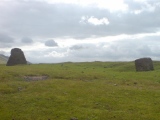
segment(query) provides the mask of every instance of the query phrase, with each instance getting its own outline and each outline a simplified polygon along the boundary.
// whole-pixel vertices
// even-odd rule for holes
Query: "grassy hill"
[[[9,58],[9,57],[2,54],[0,54],[0,64],[6,64]],[[27,61],[28,64],[33,64],[31,62]]]
[[[8,57],[1,54],[0,55],[0,64],[6,64],[8,60]]]
[[[160,112],[159,114],[160,106],[159,102],[160,100],[160,62],[154,62],[155,70],[146,72],[136,72],[133,62],[88,62],[84,63],[71,63],[49,64],[36,64],[28,65],[10,66],[0,65],[0,118],[4,120],[12,120],[10,119],[19,120],[86,120],[158,120],[160,117]],[[48,80],[26,81],[23,76],[44,76],[44,75],[48,76]]]

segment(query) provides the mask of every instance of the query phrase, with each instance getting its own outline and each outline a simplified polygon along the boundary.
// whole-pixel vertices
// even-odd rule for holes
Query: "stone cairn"
[[[26,59],[22,50],[18,48],[14,48],[11,50],[11,54],[7,62],[6,66],[11,66],[21,64],[27,64],[27,63]]]
[[[141,59],[136,59],[135,62],[136,71],[149,71],[154,70],[153,63],[151,58],[139,58]]]

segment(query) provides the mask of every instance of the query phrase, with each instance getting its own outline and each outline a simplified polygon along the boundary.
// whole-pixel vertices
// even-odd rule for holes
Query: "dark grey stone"
[[[27,63],[26,59],[22,50],[18,48],[15,48],[11,50],[11,54],[8,60],[6,65],[8,66],[12,66],[20,64],[27,64]]]
[[[135,62],[136,71],[150,71],[154,70],[153,63],[151,58],[139,58],[141,59],[136,59]]]

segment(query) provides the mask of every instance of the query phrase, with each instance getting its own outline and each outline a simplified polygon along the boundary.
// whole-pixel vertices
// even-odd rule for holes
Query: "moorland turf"
[[[84,120],[159,120],[160,116],[160,62],[154,61],[154,66],[155,70],[146,72],[136,72],[135,69],[134,62],[91,62],[75,63],[67,62],[69,63],[49,64],[38,64],[26,65],[10,66],[0,65],[0,119],[5,120],[51,120],[69,120],[73,119]],[[24,80],[24,76],[48,76],[48,79],[44,80],[28,81]]]

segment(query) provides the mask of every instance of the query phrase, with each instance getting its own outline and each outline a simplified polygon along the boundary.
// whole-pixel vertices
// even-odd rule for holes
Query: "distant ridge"
[[[9,58],[9,57],[2,54],[0,54],[0,64],[6,64]]]
[[[6,64],[9,58],[9,57],[2,54],[0,54],[0,64]],[[28,64],[31,64],[31,62],[27,61]]]

